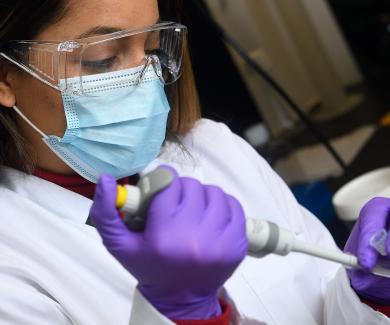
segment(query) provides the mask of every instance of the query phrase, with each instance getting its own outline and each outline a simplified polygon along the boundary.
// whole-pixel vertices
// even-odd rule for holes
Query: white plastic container
[[[371,199],[375,197],[390,197],[390,167],[386,167],[369,172],[358,177],[348,183],[338,190],[333,197],[333,204],[339,218],[345,222],[350,223],[356,221],[359,215],[359,213],[364,204]]]

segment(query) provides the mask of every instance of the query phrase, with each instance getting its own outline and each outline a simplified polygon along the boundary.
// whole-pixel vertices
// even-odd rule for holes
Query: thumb
[[[162,165],[157,168],[167,170],[172,174],[173,178],[172,183],[160,192],[155,195],[148,208],[148,222],[146,226],[148,229],[153,228],[154,223],[165,223],[167,218],[172,215],[172,214],[181,201],[182,192],[182,188],[180,179],[176,170],[171,167],[167,165]],[[161,218],[162,215],[165,218]]]
[[[124,253],[128,254],[134,252],[138,246],[140,234],[129,231],[124,222],[122,221],[116,208],[117,184],[115,179],[109,175],[102,175],[97,184],[94,197],[94,201],[90,211],[90,216],[94,223],[96,228],[103,240],[103,242],[106,247],[115,257],[120,258]]]
[[[390,206],[390,199],[377,197],[369,201],[362,209],[359,218],[359,225],[360,235],[357,254],[362,267],[370,270],[377,264],[379,253],[370,245],[371,238],[382,229],[385,229],[388,222]]]

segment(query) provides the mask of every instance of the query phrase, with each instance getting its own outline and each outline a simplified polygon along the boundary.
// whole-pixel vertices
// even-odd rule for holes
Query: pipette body
[[[275,224],[261,219],[253,219],[247,218],[247,236],[249,244],[248,255],[256,257],[262,257],[271,253],[284,256],[291,252],[302,253],[334,262],[353,268],[361,268],[357,257],[351,254],[345,253],[341,251],[325,249],[315,245],[298,240],[294,232],[281,228]],[[390,277],[390,270],[379,265],[370,272],[374,274],[386,277]]]

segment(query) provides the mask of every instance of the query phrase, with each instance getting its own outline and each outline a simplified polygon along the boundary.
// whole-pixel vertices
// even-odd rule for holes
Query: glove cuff
[[[144,292],[142,286],[138,286],[140,290],[146,298],[158,311],[169,319],[182,320],[206,320],[218,317],[222,314],[222,310],[216,294],[214,295],[203,297],[192,297],[192,299],[182,297],[166,298],[162,301],[158,301]]]
[[[231,312],[230,306],[225,302],[223,300],[219,300],[222,311],[222,313],[220,316],[216,317],[206,320],[172,320],[178,325],[229,325],[230,322]]]

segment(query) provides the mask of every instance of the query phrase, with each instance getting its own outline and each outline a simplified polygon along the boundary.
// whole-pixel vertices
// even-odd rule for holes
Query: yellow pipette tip
[[[117,194],[116,207],[118,208],[122,208],[125,204],[127,200],[128,193],[126,188],[124,186],[118,185],[117,188]]]

